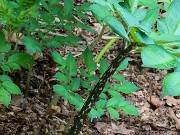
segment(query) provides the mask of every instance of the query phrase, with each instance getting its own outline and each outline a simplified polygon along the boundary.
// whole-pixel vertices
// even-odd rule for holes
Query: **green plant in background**
[[[77,68],[75,67],[76,63],[76,61],[74,57],[73,57],[71,53],[69,53],[65,60],[59,53],[55,52],[52,52],[52,55],[55,61],[59,64],[58,69],[61,71],[56,73],[55,77],[59,82],[59,84],[55,85],[54,86],[54,91],[62,96],[63,96],[64,100],[68,100],[71,104],[73,104],[78,111],[81,109],[89,94],[92,91],[99,80],[99,77],[91,73],[97,71],[97,65],[93,60],[93,55],[91,51],[87,48],[84,52],[83,55],[84,61],[86,68]],[[122,97],[120,93],[122,93],[129,94],[139,89],[132,83],[127,81],[126,81],[124,77],[121,76],[118,72],[118,71],[126,69],[128,62],[129,58],[126,58],[120,65],[117,70],[115,74],[111,77],[115,80],[116,80],[116,84],[112,85],[108,82],[107,82],[105,87],[100,96],[100,98],[98,102],[97,100],[95,107],[90,111],[89,115],[91,119],[96,118],[100,118],[104,113],[104,109],[107,109],[110,115],[117,119],[119,118],[119,113],[116,109],[121,109],[126,113],[132,115],[137,115],[139,114],[136,108],[133,106]],[[107,62],[103,59],[100,63],[99,71],[102,76],[108,68],[109,66]],[[84,89],[85,96],[80,96],[77,92]],[[77,77],[77,71],[81,73]],[[108,98],[108,95],[111,95],[111,98]]]

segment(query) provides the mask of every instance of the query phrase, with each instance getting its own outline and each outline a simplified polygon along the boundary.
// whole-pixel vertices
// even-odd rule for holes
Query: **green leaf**
[[[165,77],[162,84],[163,90],[163,94],[161,95],[161,99],[162,98],[167,95],[176,96],[180,96],[180,72],[172,72],[174,73],[170,73],[167,75]]]
[[[105,61],[107,60],[102,59],[100,63],[100,72],[102,76],[108,68],[109,67],[107,62]]]
[[[7,91],[12,94],[21,94],[21,91],[17,85],[9,81],[6,81],[2,83],[2,84]]]
[[[2,82],[4,82],[9,81],[7,82],[12,82],[11,78],[9,76],[5,75],[0,75],[0,81]]]
[[[57,52],[51,52],[51,54],[53,58],[55,61],[56,62],[60,65],[61,65],[65,68],[66,67],[66,63],[62,56]]]
[[[128,65],[128,61],[131,61],[132,59],[128,57],[124,59],[120,64],[116,71],[116,72],[121,70],[125,70],[126,69]]]
[[[129,3],[132,14],[136,9],[138,5],[139,1],[140,0],[129,0]]]
[[[5,38],[4,33],[0,31],[0,40],[1,38],[0,43],[0,52],[3,53],[9,52],[11,48],[11,45],[5,43]]]
[[[9,105],[11,100],[11,96],[9,92],[8,92],[2,87],[0,87],[0,100],[4,105],[8,106]]]
[[[71,73],[75,67],[76,66],[75,59],[71,53],[69,53],[66,59],[66,64],[68,69],[70,73],[71,75]]]
[[[88,115],[91,119],[98,118],[99,118],[99,115],[97,111],[96,111],[93,107]]]
[[[134,84],[130,82],[125,82],[117,88],[119,89],[118,90],[122,92],[123,93],[128,94],[133,92],[139,89],[138,88],[135,84]]]
[[[89,48],[86,48],[84,52],[83,51],[83,56],[85,64],[87,68],[90,68],[93,61],[93,55]]]
[[[89,88],[89,85],[86,81],[82,80],[81,79],[81,83],[84,88]]]
[[[180,31],[180,27],[178,27],[178,25],[180,21],[180,9],[179,4],[180,6],[180,1],[178,0],[173,0],[171,4],[166,13],[166,19],[165,17],[166,21],[166,24],[168,28],[169,32],[169,34],[170,34],[174,33],[178,28]]]
[[[75,91],[76,89],[77,91],[80,85],[80,80],[78,78],[74,78],[72,82],[71,83],[71,90]]]
[[[70,14],[74,7],[73,1],[71,0],[65,0],[64,5],[64,11],[67,17],[68,14]]]
[[[82,75],[82,76],[86,77],[90,77],[89,76],[83,68],[79,68],[79,70]]]
[[[60,85],[54,85],[53,87],[53,91],[57,93],[62,96],[63,96],[63,97],[66,101],[70,95],[70,93],[66,90],[64,86]]]
[[[107,7],[97,4],[92,4],[89,8],[91,12],[92,12],[94,17],[97,19],[100,24],[102,20],[108,16],[111,15],[107,8]]]
[[[26,37],[26,36],[21,39],[22,42],[26,47],[29,52],[29,53],[33,54],[37,52],[41,53],[43,49],[42,45],[40,43],[29,37]]]
[[[136,107],[135,107],[131,105],[126,105],[128,106],[123,106],[119,107],[123,110],[124,113],[131,115],[139,115],[139,113]]]
[[[125,80],[125,78],[119,74],[115,74],[111,77],[117,81],[122,82],[126,81]]]
[[[70,102],[71,103],[77,107],[77,108],[81,109],[84,103],[79,100],[77,96],[72,96],[71,94],[68,98],[68,99]]]
[[[114,117],[116,119],[120,118],[119,117],[119,112],[111,107],[108,107],[107,109],[110,115]]]
[[[115,107],[119,104],[117,103],[124,101],[124,98],[118,97],[114,97],[110,99],[107,101],[106,107]]]
[[[104,20],[113,31],[124,38],[129,42],[130,40],[124,28],[124,27],[120,21],[116,18],[112,16],[106,16],[108,17],[104,18]]]
[[[100,100],[96,102],[96,106],[97,110],[98,108],[102,108],[105,107],[107,101],[102,99],[100,99]]]
[[[158,8],[160,6],[153,0],[139,0],[139,5],[145,6],[151,8]]]
[[[158,19],[158,13],[159,15],[158,8],[153,8],[155,9],[148,10],[146,14],[146,16],[143,21],[147,21],[149,23],[153,26]]]
[[[9,65],[11,68],[16,70],[17,69],[21,70],[19,69],[21,69],[19,65],[20,64],[13,63],[9,63]]]
[[[1,68],[4,72],[5,71],[11,72],[11,71],[10,67],[4,64],[2,66],[1,64]]]
[[[109,89],[108,92],[111,96],[116,97],[120,98],[118,97],[120,97],[120,93],[113,89]]]
[[[177,58],[167,51],[158,45],[154,44],[150,45],[149,45],[145,47],[144,47],[141,53],[141,56],[143,64],[144,67],[148,67],[162,69],[168,69],[176,67],[179,65],[180,65],[180,63]]]
[[[88,68],[89,71],[92,72],[90,71],[94,72],[96,70],[97,66],[98,65],[94,62],[92,62],[90,66]]]
[[[24,68],[27,69],[31,68],[30,67],[30,65],[34,64],[34,60],[32,56],[26,53],[16,53],[12,55],[11,55],[8,60],[7,62],[10,63],[14,63],[18,64]]]
[[[100,98],[104,99],[108,98],[107,97],[105,93],[101,93],[100,96]]]
[[[141,8],[137,9],[136,9],[133,14],[134,17],[137,18],[138,21],[142,21],[145,17],[146,15],[146,11],[148,10]]]
[[[58,72],[55,74],[55,78],[56,78],[60,81],[64,82],[68,81],[68,77],[62,73]]]
[[[134,27],[138,27],[139,25],[139,23],[137,19],[124,8],[120,6],[117,2],[114,2],[114,5],[118,13],[122,18],[125,22],[127,24],[128,28],[130,28],[134,26]]]

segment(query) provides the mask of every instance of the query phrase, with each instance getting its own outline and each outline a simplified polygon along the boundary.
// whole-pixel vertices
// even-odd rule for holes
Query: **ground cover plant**
[[[53,85],[54,96],[52,98],[51,102],[47,108],[47,113],[56,105],[62,95],[64,100],[74,105],[75,111],[65,128],[64,134],[74,135],[79,133],[88,115],[90,119],[99,118],[107,112],[115,119],[119,119],[119,108],[125,113],[131,115],[139,115],[138,109],[129,103],[122,95],[132,93],[139,89],[134,83],[126,80],[119,72],[126,69],[131,58],[125,56],[131,52],[136,52],[141,53],[141,58],[143,63],[142,67],[147,67],[161,69],[173,69],[173,72],[169,73],[164,79],[162,85],[163,91],[161,97],[162,98],[168,95],[175,96],[180,96],[180,87],[179,68],[180,64],[179,53],[179,46],[180,38],[179,34],[180,10],[179,6],[180,0],[166,1],[168,0],[155,2],[154,0],[147,1],[143,0],[115,1],[117,0],[91,0],[81,5],[74,5],[73,0],[66,0],[61,4],[59,0],[47,1],[43,0],[31,1],[15,0],[17,1],[7,0],[0,1],[0,21],[1,25],[0,42],[0,60],[1,74],[0,79],[1,83],[0,88],[0,101],[8,107],[11,100],[11,94],[23,94],[28,97],[28,89],[36,55],[41,54],[46,50],[49,50],[53,59],[57,64],[58,71],[54,76],[59,82]],[[103,27],[102,31],[90,45],[81,46],[78,42],[82,39],[72,33],[74,28],[79,28],[84,29],[92,33],[97,34],[97,32],[83,22],[90,20],[85,12],[90,12],[93,16]],[[13,72],[22,71],[23,68],[28,71],[26,85],[26,90],[22,92],[18,86],[14,83],[10,77]],[[110,64],[103,58],[104,54],[118,39],[123,39],[124,43],[119,51],[117,56]],[[107,36],[110,40],[95,58],[91,49],[101,40],[105,29],[109,29],[113,31],[113,35]],[[84,53],[77,59],[71,52],[66,56],[61,56],[56,50],[64,46],[72,46],[82,48]],[[165,17],[158,19],[159,11],[167,13]],[[54,34],[55,30],[60,30],[67,34]],[[79,65],[79,61],[85,64],[83,67]],[[24,50],[19,49],[20,46],[25,46]],[[116,84],[111,84],[113,79]],[[81,91],[85,92],[81,95]]]

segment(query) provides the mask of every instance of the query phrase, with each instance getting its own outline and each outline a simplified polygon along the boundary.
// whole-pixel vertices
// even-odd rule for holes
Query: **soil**
[[[131,104],[137,107],[140,113],[140,116],[129,116],[120,111],[120,117],[117,121],[106,113],[99,119],[89,120],[88,118],[85,122],[80,134],[87,135],[180,135],[180,98],[167,96],[163,99],[159,99],[162,92],[162,86],[161,86],[164,76],[171,71],[154,69],[142,67],[142,63],[139,54],[130,53],[127,57],[132,58],[126,70],[119,73],[122,75],[128,80],[136,84],[139,88],[139,90],[131,94],[123,95]],[[36,56],[36,63],[33,68],[28,89],[26,89],[26,84],[28,72],[29,71],[17,72],[11,75],[15,83],[22,89],[23,93],[29,92],[28,96],[20,95],[13,95],[11,103],[7,108],[2,104],[0,104],[0,135],[62,135],[69,118],[74,113],[74,108],[66,101],[61,98],[57,105],[53,107],[53,111],[50,116],[46,111],[47,108],[53,95],[52,88],[57,82],[53,77],[57,71],[56,64],[53,60],[48,50],[44,50],[43,54]],[[69,52],[77,56],[81,55],[83,49],[71,47],[63,47],[57,51],[64,56]],[[80,44],[85,44],[92,41],[94,36],[85,31],[81,31],[75,30],[76,35],[80,35],[85,39]],[[118,49],[109,48],[111,49],[103,57],[110,62],[115,58],[118,53]],[[94,47],[94,56],[99,52],[107,41],[103,40]],[[97,23],[94,23],[94,28],[101,29]],[[113,45],[119,48],[120,46],[118,41]]]

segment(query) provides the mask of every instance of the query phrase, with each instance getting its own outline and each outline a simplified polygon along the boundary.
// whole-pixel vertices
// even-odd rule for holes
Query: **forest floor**
[[[115,120],[106,113],[102,117],[101,119],[95,119],[93,120],[87,119],[84,124],[81,134],[86,135],[180,135],[180,98],[167,96],[163,99],[159,99],[162,92],[162,81],[165,75],[170,71],[147,68],[141,67],[142,63],[140,58],[140,54],[135,54],[131,53],[127,56],[133,59],[130,61],[127,69],[121,73],[126,79],[136,84],[139,88],[139,90],[131,94],[123,95],[131,104],[137,107],[140,113],[140,116],[129,116],[120,111],[120,119]],[[1,104],[0,105],[0,135],[62,135],[69,117],[73,114],[74,110],[72,106],[61,98],[51,115],[46,113],[46,109],[49,104],[53,94],[52,90],[52,86],[58,82],[54,78],[55,72],[57,71],[56,64],[50,55],[49,51],[45,50],[42,55],[37,56],[36,63],[33,68],[30,81],[28,98],[22,95],[14,96],[13,95],[11,103],[8,108]],[[25,90],[28,71],[23,72],[19,72],[12,74],[15,83],[18,84],[25,94]],[[71,47],[63,47],[57,51],[64,56],[69,52],[78,56],[82,53],[82,49]],[[76,34],[84,38],[86,42],[82,41],[82,45],[91,41],[93,36],[85,32],[81,31],[75,30]],[[118,54],[118,50],[115,51],[111,48],[104,56],[110,63],[114,57]],[[96,45],[93,52],[96,56],[107,41],[103,40]],[[95,29],[99,32],[100,27],[97,23],[94,23]],[[114,46],[118,47],[120,42],[116,42]]]
[[[114,135],[118,134],[123,135],[176,135],[180,134],[179,130],[180,108],[180,98],[177,98],[168,96],[161,100],[160,97],[162,90],[161,84],[164,77],[168,71],[164,70],[159,70],[141,67],[141,60],[139,54],[128,54],[132,58],[127,69],[121,73],[126,79],[135,83],[140,89],[132,94],[124,95],[127,101],[131,102],[135,106],[137,107],[141,115],[139,116],[130,116],[126,115],[122,112],[120,112],[120,118],[116,121],[112,118],[106,113],[101,119],[96,119],[92,121],[86,120],[81,134],[88,135]],[[53,77],[55,73],[56,69],[56,65],[51,58],[47,52],[43,56],[39,56],[38,60],[36,61],[30,82],[30,88],[28,97],[20,96],[14,96],[12,101],[8,108],[1,105],[0,110],[0,135],[61,135],[67,123],[69,117],[74,111],[72,107],[66,102],[64,102],[62,98],[58,103],[58,105],[54,109],[54,111],[51,116],[46,113],[46,109],[49,103],[52,96],[52,86],[57,83]],[[14,77],[14,81],[19,84],[21,88],[25,88],[26,77],[27,73],[25,71],[24,74],[17,73],[13,75]],[[110,62],[118,53],[114,51],[108,51],[105,55]],[[70,50],[72,53],[74,48],[70,47],[65,47],[58,51],[63,55],[62,53],[67,54]],[[73,52],[75,53],[82,53],[78,49]],[[100,50],[101,47],[97,46],[94,50]]]

